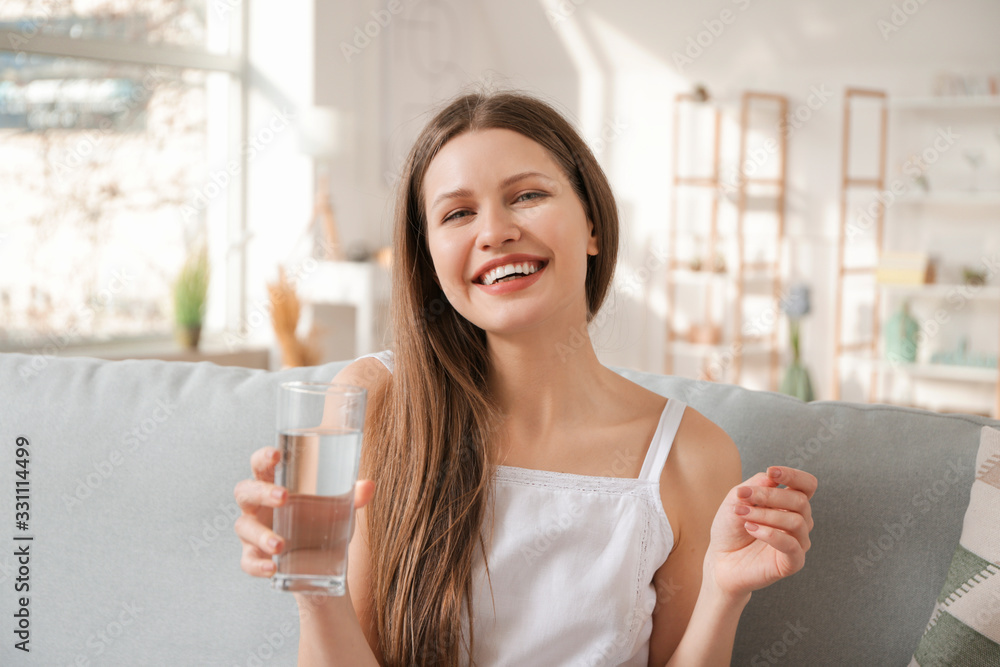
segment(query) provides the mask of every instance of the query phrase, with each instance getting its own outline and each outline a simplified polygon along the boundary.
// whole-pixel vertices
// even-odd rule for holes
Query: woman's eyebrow
[[[500,183],[500,187],[504,188],[524,179],[531,177],[539,177],[554,183],[555,181],[545,174],[537,171],[526,171],[507,177]],[[431,206],[431,210],[438,206],[444,200],[471,196],[473,193],[469,188],[461,187],[456,189],[443,193],[436,197]]]

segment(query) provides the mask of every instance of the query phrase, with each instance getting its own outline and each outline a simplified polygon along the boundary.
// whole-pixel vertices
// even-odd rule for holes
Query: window
[[[227,239],[240,237],[242,226],[241,138],[244,101],[241,48],[244,23],[236,5],[225,0],[133,0],[129,2],[4,2],[0,9],[0,346],[29,348],[54,340],[61,346],[93,340],[169,335],[173,328],[172,284],[188,250],[202,234],[208,241],[213,269],[206,326],[222,330],[232,304],[242,301],[242,248],[229,252]],[[218,174],[237,173],[220,181]]]

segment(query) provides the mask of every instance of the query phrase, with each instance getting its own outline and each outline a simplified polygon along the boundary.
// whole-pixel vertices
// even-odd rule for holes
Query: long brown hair
[[[392,311],[394,368],[391,380],[371,399],[361,464],[362,476],[376,481],[376,494],[365,510],[370,549],[370,607],[377,626],[380,650],[387,665],[395,667],[432,664],[459,666],[465,604],[470,622],[467,646],[470,663],[473,650],[472,575],[477,542],[485,560],[487,549],[481,529],[492,499],[491,481],[496,468],[489,454],[498,441],[503,416],[489,395],[487,378],[490,369],[485,332],[455,311],[438,285],[427,244],[423,180],[429,164],[446,143],[463,132],[492,128],[511,129],[537,142],[549,152],[569,180],[597,234],[599,255],[587,257],[586,295],[588,323],[598,311],[611,284],[618,248],[618,216],[611,188],[599,164],[573,127],[547,103],[521,93],[503,92],[465,94],[448,103],[423,129],[409,154],[397,190],[393,247]]]

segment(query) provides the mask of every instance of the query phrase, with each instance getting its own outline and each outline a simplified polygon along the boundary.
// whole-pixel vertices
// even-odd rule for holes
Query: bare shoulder
[[[379,388],[391,379],[391,373],[382,362],[373,357],[365,357],[353,361],[338,372],[332,381],[338,383],[349,384],[362,387],[372,392]]]
[[[706,520],[713,516],[722,500],[731,488],[742,480],[742,466],[738,449],[726,431],[692,407],[687,406],[661,476],[661,498],[672,525],[682,531],[686,525],[690,526],[692,520],[707,528]]]
[[[671,457],[677,463],[694,468],[693,472],[698,473],[704,468],[717,468],[721,465],[726,466],[739,465],[739,452],[734,442],[726,431],[690,406],[686,406],[683,417],[676,436]]]

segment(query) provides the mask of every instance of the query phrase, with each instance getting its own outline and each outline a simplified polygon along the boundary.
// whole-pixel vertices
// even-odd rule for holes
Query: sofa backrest
[[[10,629],[20,596],[29,597],[30,665],[295,665],[299,619],[293,596],[273,591],[266,580],[248,577],[239,567],[241,548],[232,528],[238,512],[232,488],[250,475],[249,454],[265,445],[275,445],[274,414],[277,385],[289,379],[330,380],[348,361],[272,373],[203,363],[121,361],[0,354],[0,463],[5,497],[13,499],[16,439],[27,438],[28,530],[17,530],[13,505],[5,501],[0,533],[0,611],[9,627],[0,648],[0,664],[17,664],[27,656],[15,649]],[[980,428],[990,420],[892,408],[833,403],[805,404],[783,396],[722,385],[614,369],[662,395],[679,397],[727,430],[740,447],[746,477],[770,464],[796,464],[820,477],[813,546],[804,572],[754,595],[741,623],[734,664],[905,664],[930,614],[960,531]],[[13,551],[25,543],[31,546],[25,574]]]

